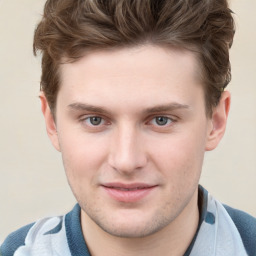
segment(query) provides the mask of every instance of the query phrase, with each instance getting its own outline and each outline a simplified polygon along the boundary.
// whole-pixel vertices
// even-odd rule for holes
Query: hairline
[[[68,57],[64,55],[56,64],[57,68],[57,74],[59,81],[55,99],[53,104],[50,108],[54,118],[56,114],[56,109],[58,94],[62,83],[61,74],[61,65],[63,65],[71,63],[75,63],[84,58],[87,54],[91,54],[95,52],[106,51],[114,51],[132,48],[141,47],[149,45],[155,47],[159,47],[165,49],[172,49],[180,51],[185,51],[189,52],[193,54],[195,58],[196,67],[195,70],[197,71],[195,75],[203,89],[204,94],[204,98],[205,112],[206,116],[210,118],[212,115],[212,111],[215,106],[210,106],[207,101],[208,97],[207,96],[207,88],[206,81],[204,81],[205,73],[203,62],[200,57],[200,53],[198,51],[198,46],[191,44],[186,44],[180,45],[160,43],[153,42],[146,40],[145,42],[129,44],[127,44],[112,46],[88,48],[85,48],[82,54],[78,57],[74,58]]]

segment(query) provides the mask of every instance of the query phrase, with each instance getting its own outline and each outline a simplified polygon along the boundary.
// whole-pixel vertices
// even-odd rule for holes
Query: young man
[[[43,18],[35,31],[34,50],[42,50],[42,74],[40,99],[48,133],[53,145],[62,155],[67,178],[78,203],[70,213],[60,217],[46,218],[24,227],[10,235],[1,246],[2,256],[40,255],[76,255],[108,255],[152,255],[233,256],[256,255],[256,220],[247,214],[223,205],[213,198],[205,189],[198,185],[205,151],[213,150],[217,146],[225,131],[230,102],[230,94],[224,90],[230,80],[229,49],[233,41],[234,25],[226,0],[195,1],[149,0],[47,0]]]

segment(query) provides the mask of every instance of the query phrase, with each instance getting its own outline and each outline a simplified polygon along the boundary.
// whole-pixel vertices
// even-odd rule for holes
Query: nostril
[[[142,155],[144,154],[140,154],[136,153],[137,154],[123,155],[117,154],[113,156],[113,155],[109,157],[109,165],[115,170],[119,172],[126,173],[133,173],[131,172],[137,171],[141,169],[145,166],[147,161],[145,156]]]

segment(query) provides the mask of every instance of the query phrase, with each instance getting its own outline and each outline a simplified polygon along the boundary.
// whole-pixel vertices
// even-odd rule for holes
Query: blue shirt
[[[198,228],[194,237],[184,256],[238,256],[256,256],[256,219],[248,214],[221,204],[215,199],[203,188],[199,185],[199,197],[198,201],[200,216]],[[90,254],[82,233],[80,218],[81,209],[78,203],[70,212],[63,216],[54,217],[41,219],[10,234],[3,243],[0,248],[0,256],[24,256],[29,255],[34,256],[48,256],[52,255],[71,256],[89,256]]]

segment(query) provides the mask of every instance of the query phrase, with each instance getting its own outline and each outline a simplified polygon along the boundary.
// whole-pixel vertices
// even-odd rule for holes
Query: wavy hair
[[[59,66],[64,60],[73,62],[81,58],[87,51],[141,45],[147,43],[151,44],[185,48],[195,52],[200,64],[205,94],[206,112],[211,115],[213,107],[217,105],[222,92],[231,79],[231,71],[229,57],[229,49],[232,45],[235,28],[232,13],[228,6],[227,0],[48,0],[45,5],[43,17],[35,30],[33,47],[35,56],[38,50],[42,52],[42,66],[41,89],[45,94],[50,108],[54,113],[60,82]]]

